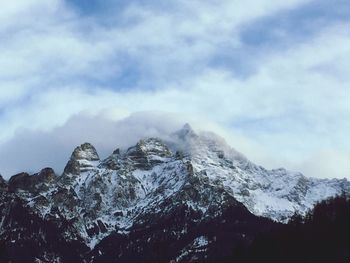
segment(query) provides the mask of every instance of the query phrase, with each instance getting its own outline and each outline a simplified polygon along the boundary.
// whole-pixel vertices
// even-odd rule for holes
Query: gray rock
[[[94,167],[93,162],[98,162],[100,159],[98,154],[94,146],[89,143],[85,143],[81,145],[77,147],[76,147],[72,154],[70,159],[67,164],[64,170],[64,174],[69,174],[78,175],[82,172],[88,171],[92,169]]]

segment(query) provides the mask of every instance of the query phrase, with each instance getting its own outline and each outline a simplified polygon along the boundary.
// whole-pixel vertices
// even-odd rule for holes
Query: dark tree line
[[[320,263],[324,262],[337,263],[350,263],[350,199],[344,194],[319,203],[304,217],[295,214],[287,225],[280,226],[270,232],[259,235],[250,246],[241,246],[235,249],[232,257],[221,260],[224,262],[242,262],[253,263],[257,262],[282,263],[311,263],[315,262]]]

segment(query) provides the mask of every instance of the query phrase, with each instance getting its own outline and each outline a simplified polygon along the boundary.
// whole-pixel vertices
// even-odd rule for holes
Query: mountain
[[[174,133],[165,140],[157,138],[144,138],[128,149],[117,149],[107,158],[102,161],[93,145],[86,142],[74,150],[61,176],[56,175],[52,169],[46,168],[34,175],[23,173],[14,176],[7,182],[0,178],[0,208],[1,222],[0,247],[4,261],[22,262],[194,262],[215,260],[231,253],[234,247],[251,241],[260,233],[285,223],[295,213],[304,214],[319,201],[343,193],[350,193],[350,183],[346,180],[308,178],[300,173],[290,172],[284,169],[268,170],[251,162],[244,156],[232,148],[221,138],[210,132],[195,133],[187,123],[182,129]]]

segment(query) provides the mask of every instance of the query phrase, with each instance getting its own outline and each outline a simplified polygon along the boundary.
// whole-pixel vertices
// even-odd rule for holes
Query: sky
[[[48,165],[61,172],[75,146],[86,141],[93,143],[104,158],[117,147],[126,147],[146,136],[163,136],[189,121],[196,130],[211,130],[224,137],[230,145],[256,163],[270,169],[281,167],[301,172],[308,176],[324,178],[350,178],[350,33],[350,4],[345,0],[199,0],[142,1],[138,0],[16,0],[10,1],[0,0],[0,172],[5,178],[22,171],[35,172]]]

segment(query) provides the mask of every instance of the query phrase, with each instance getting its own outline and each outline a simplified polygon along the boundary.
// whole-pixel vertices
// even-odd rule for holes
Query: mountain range
[[[205,262],[216,262],[234,251],[235,246],[251,242],[259,234],[286,222],[295,214],[305,215],[317,202],[343,193],[350,194],[350,183],[346,180],[309,178],[300,173],[288,171],[282,168],[269,170],[255,164],[227,144],[224,139],[210,132],[196,132],[187,124],[166,139],[154,138],[143,138],[135,145],[127,149],[117,149],[106,159],[101,160],[93,145],[85,143],[75,148],[62,174],[58,175],[50,168],[45,168],[35,174],[21,173],[13,176],[7,181],[0,177],[0,259],[10,262]]]

